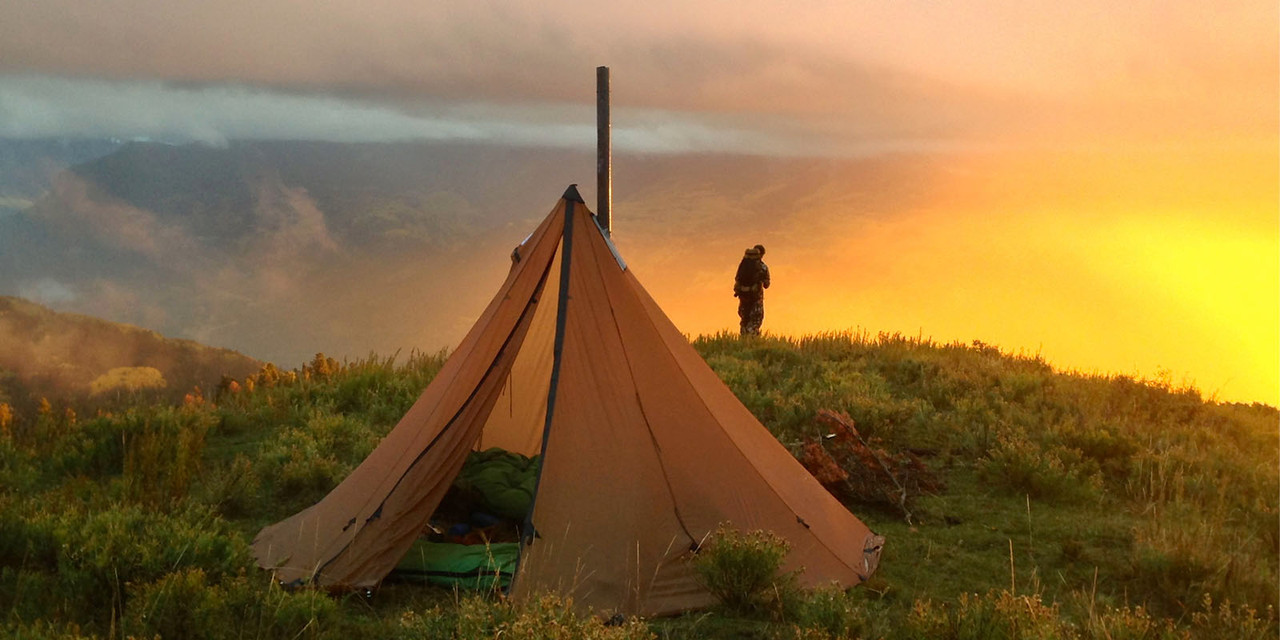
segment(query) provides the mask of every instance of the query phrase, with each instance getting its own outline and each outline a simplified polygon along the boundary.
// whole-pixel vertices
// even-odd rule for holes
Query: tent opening
[[[557,251],[537,297],[532,318],[519,343],[508,346],[517,353],[499,388],[499,392],[461,468],[422,531],[387,579],[421,582],[466,589],[488,590],[509,587],[518,565],[520,540],[526,535],[541,462],[552,372],[555,359],[554,347],[563,251]]]

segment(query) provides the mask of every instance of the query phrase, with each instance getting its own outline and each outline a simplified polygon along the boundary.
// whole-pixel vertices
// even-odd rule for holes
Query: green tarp
[[[465,589],[488,590],[508,587],[515,568],[518,552],[518,543],[492,543],[488,545],[465,545],[418,540],[414,543],[410,550],[397,566],[392,575],[397,578]]]

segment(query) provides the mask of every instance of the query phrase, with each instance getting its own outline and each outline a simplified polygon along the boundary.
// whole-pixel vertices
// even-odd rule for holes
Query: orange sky
[[[809,222],[779,236],[735,239],[744,247],[757,240],[767,243],[775,284],[768,294],[766,330],[792,334],[839,330],[884,331],[966,342],[979,339],[1009,351],[1040,355],[1056,366],[1086,372],[1121,373],[1197,386],[1207,398],[1280,405],[1280,232],[1277,228],[1277,153],[1231,153],[1194,150],[1162,153],[995,154],[951,162],[951,182],[931,186],[925,202],[914,210],[875,220],[853,207],[810,205]],[[637,274],[682,329],[693,334],[732,329],[737,323],[725,283],[732,272],[703,258],[652,258],[664,249],[628,240],[625,217],[618,241]],[[737,247],[716,245],[722,256]],[[694,264],[693,277],[678,271]],[[732,267],[735,254],[722,259]]]

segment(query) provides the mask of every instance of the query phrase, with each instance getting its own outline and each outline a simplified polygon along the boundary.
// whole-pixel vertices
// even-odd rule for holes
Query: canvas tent
[[[548,590],[571,596],[579,607],[651,616],[705,606],[713,601],[694,579],[688,560],[706,535],[724,521],[742,530],[768,529],[791,542],[788,568],[804,567],[802,583],[856,585],[875,571],[883,541],[832,497],[733,395],[639,284],[572,185],[548,216],[512,256],[511,272],[475,325],[411,409],[364,462],[318,504],[262,530],[252,543],[258,562],[286,583],[362,588],[378,585],[419,536],[471,451],[496,446],[530,455],[541,453],[541,467],[510,593],[518,599]]]

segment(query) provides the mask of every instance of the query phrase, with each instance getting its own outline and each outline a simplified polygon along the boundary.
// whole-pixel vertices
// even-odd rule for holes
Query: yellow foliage
[[[98,377],[91,383],[90,390],[93,395],[97,395],[110,392],[131,392],[143,390],[164,388],[167,384],[162,374],[158,369],[151,367],[117,367]]]
[[[0,437],[8,438],[12,436],[13,412],[12,407],[6,403],[0,403]]]

